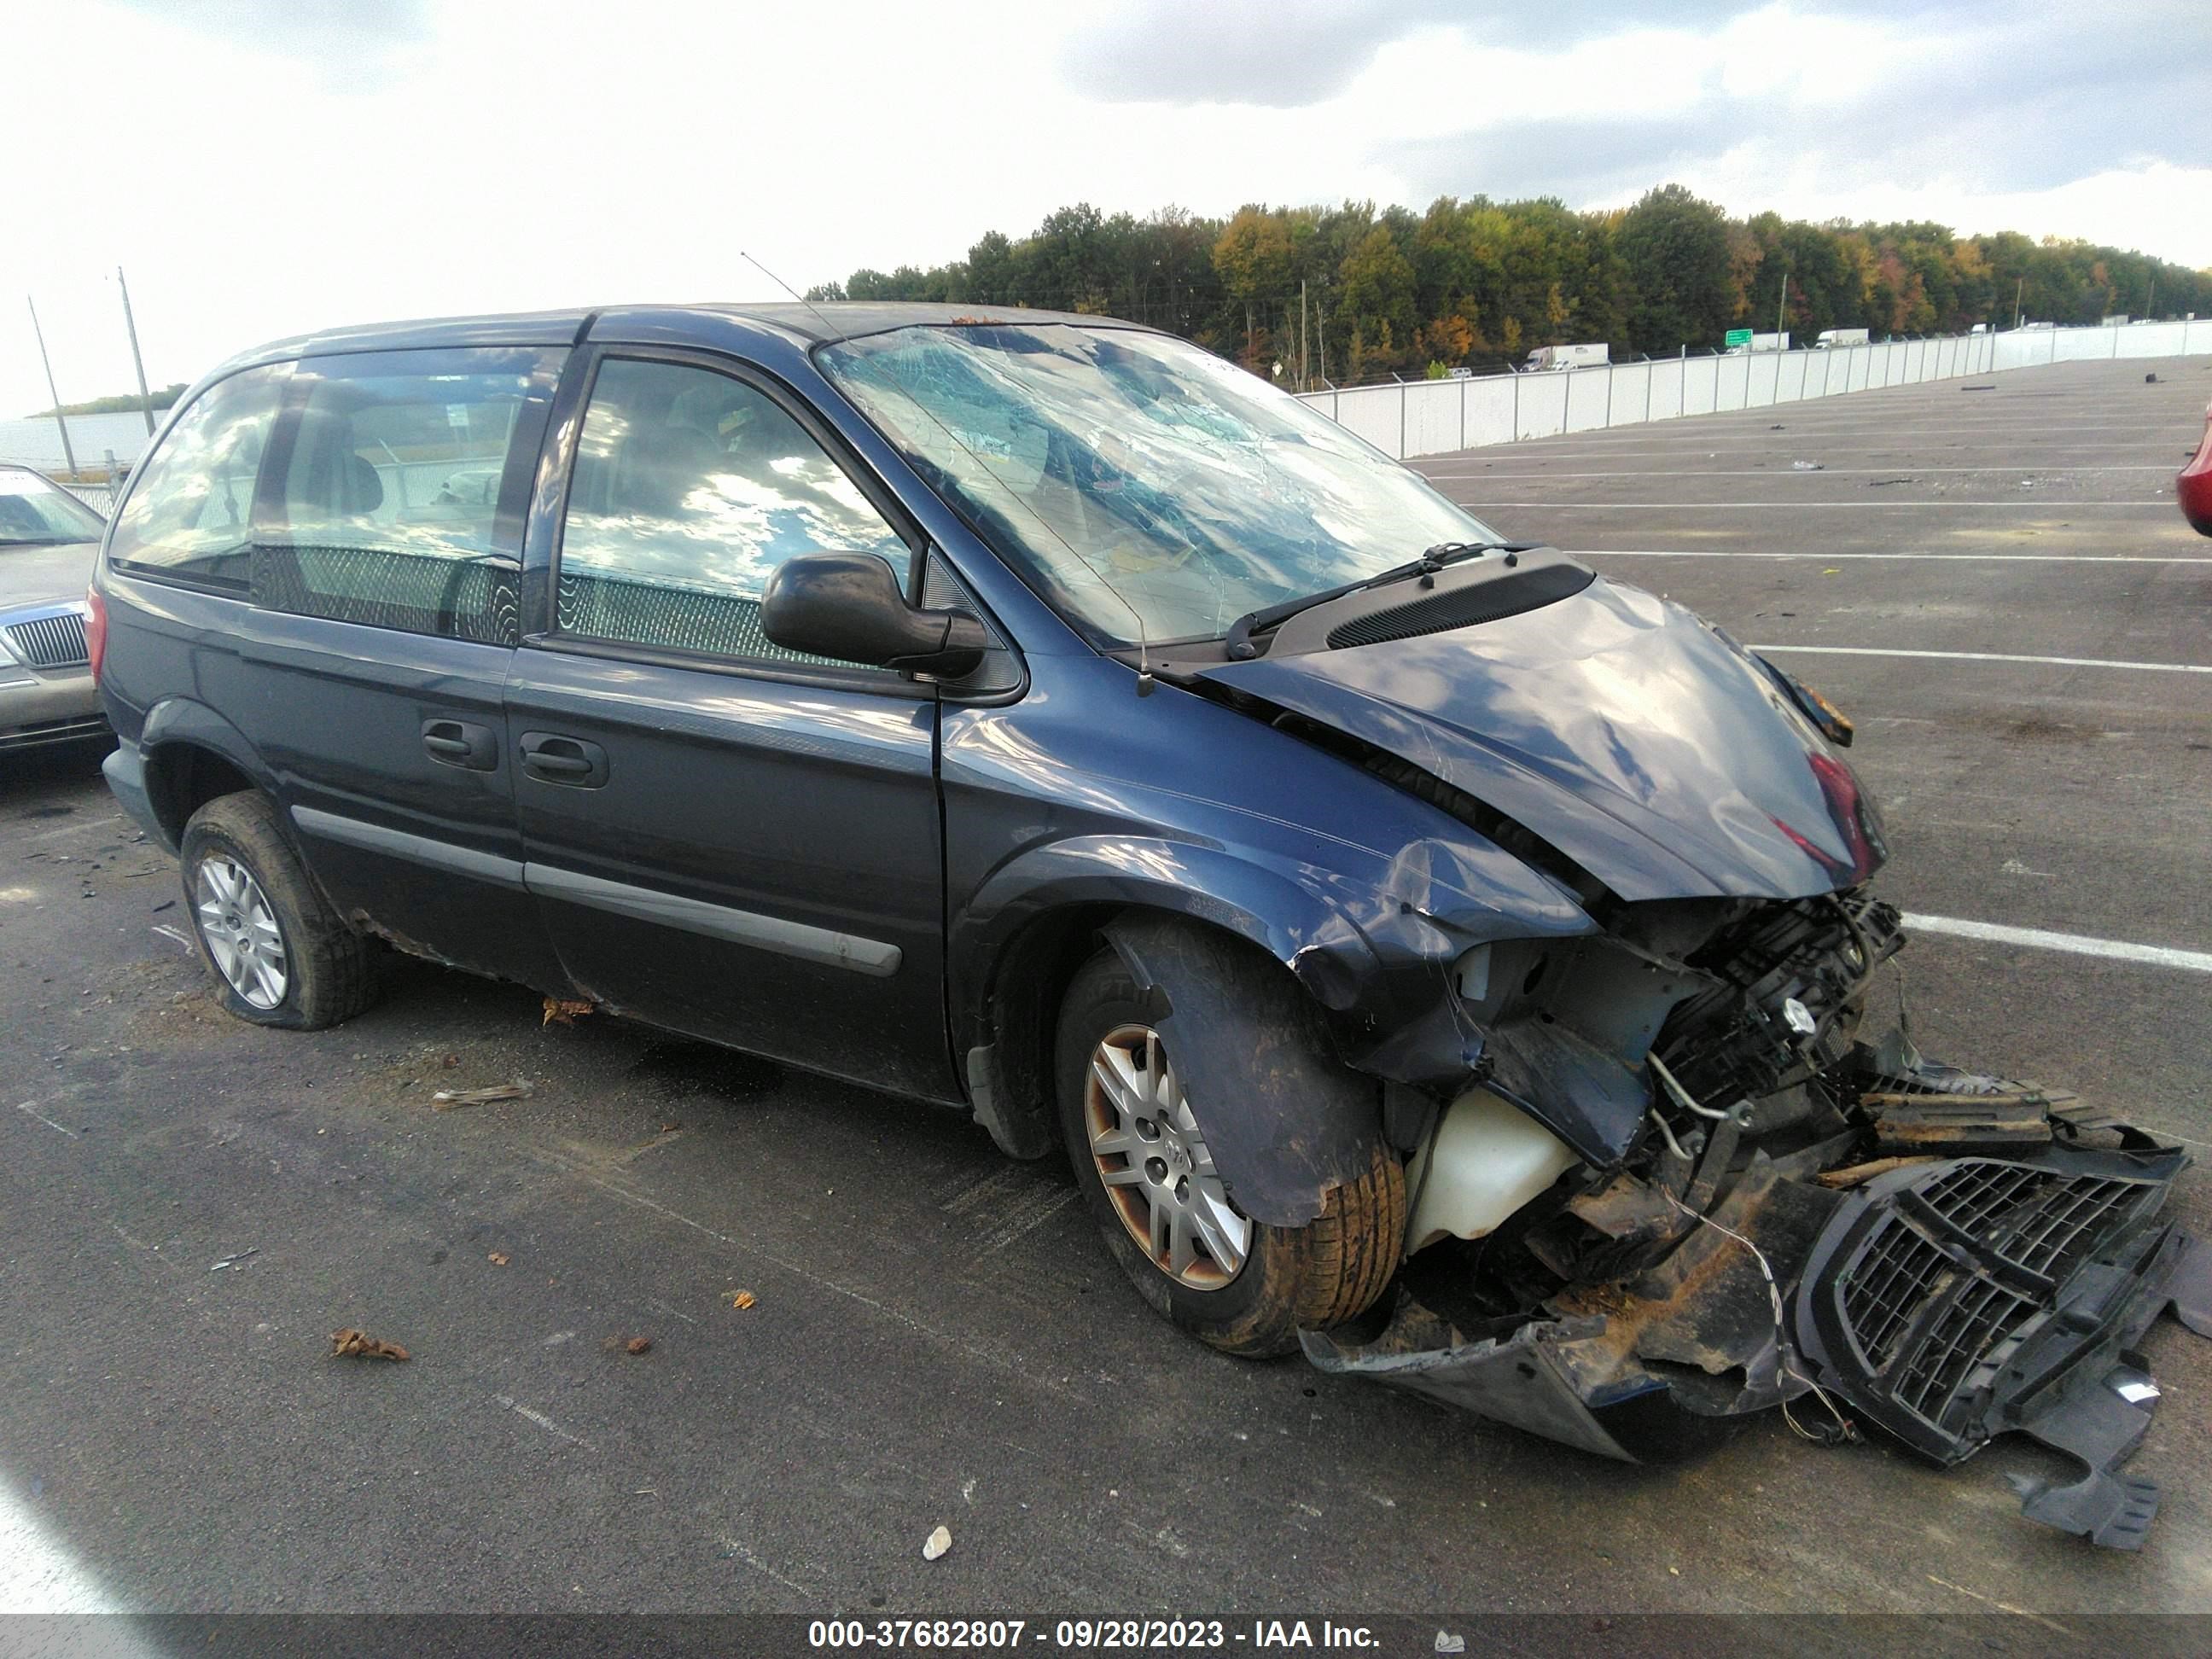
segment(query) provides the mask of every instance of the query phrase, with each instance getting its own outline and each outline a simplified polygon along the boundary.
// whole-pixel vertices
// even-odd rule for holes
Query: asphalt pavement
[[[1062,1170],[1009,1164],[961,1117],[673,1040],[601,1015],[546,1024],[535,994],[395,957],[377,1008],[321,1035],[267,1033],[227,1019],[187,947],[172,860],[136,839],[83,756],[4,763],[0,818],[0,1534],[15,1561],[14,1604],[179,1611],[1218,1612],[1233,1609],[2033,1613],[2212,1611],[2212,1347],[2166,1325],[2147,1344],[2167,1400],[2134,1468],[2164,1486],[2164,1509],[2141,1555],[2104,1553],[2020,1519],[2007,1474],[2051,1472],[2009,1446],[1943,1473],[1878,1445],[1818,1449],[1765,1419],[1686,1468],[1620,1467],[1372,1386],[1214,1355],[1146,1314],[1108,1258]],[[1506,533],[1553,539],[1612,575],[1688,603],[1821,689],[1859,723],[1853,762],[1882,802],[1896,853],[1881,886],[1911,913],[2086,940],[2063,949],[1923,933],[1903,958],[1913,1034],[1932,1054],[2073,1086],[2212,1155],[2212,975],[2098,952],[2099,944],[2212,951],[2212,546],[2180,524],[2170,477],[2201,429],[2212,360],[2063,366],[1429,459],[1420,469]],[[341,1326],[404,1344],[405,1364],[329,1357]],[[441,1111],[432,1093],[520,1079],[528,1097]],[[2184,1207],[2212,1229],[2204,1176],[2190,1175]],[[954,1545],[933,1563],[921,1547],[940,1523]]]

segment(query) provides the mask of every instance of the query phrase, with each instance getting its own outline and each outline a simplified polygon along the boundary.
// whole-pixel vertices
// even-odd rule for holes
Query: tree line
[[[1717,349],[1730,328],[1787,329],[1801,344],[1826,329],[1867,327],[1876,338],[2012,327],[2015,319],[2090,325],[2112,313],[2173,315],[2212,310],[2212,274],[2088,242],[2002,233],[1962,238],[1942,224],[1791,222],[1771,212],[1735,219],[1678,185],[1665,185],[1625,210],[1575,212],[1553,198],[1505,203],[1440,196],[1425,211],[1353,201],[1335,208],[1247,205],[1224,221],[1170,206],[1142,219],[1079,204],[1056,210],[1024,238],[989,231],[960,259],[934,268],[863,269],[808,291],[809,299],[909,300],[1046,308],[1117,316],[1170,330],[1292,385],[1501,368],[1542,344],[1607,342],[1617,360]]]
[[[159,413],[170,408],[181,398],[187,387],[186,382],[179,382],[143,396],[134,393],[109,395],[79,403],[69,404],[43,410],[26,418],[49,418],[58,414],[64,416],[140,412],[143,409]]]

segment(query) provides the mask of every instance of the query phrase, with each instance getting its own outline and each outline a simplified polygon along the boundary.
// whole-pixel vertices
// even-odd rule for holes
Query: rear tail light
[[[104,597],[95,586],[87,590],[86,641],[89,668],[96,683],[102,674],[107,634],[107,617]]]

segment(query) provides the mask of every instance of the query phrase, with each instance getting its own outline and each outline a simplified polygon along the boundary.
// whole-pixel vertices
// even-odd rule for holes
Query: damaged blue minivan
[[[1614,1458],[1679,1452],[1747,1413],[1778,1406],[1816,1438],[1874,1429],[1943,1464],[2017,1431],[2074,1456],[2081,1479],[2029,1492],[2029,1514],[2112,1545],[2139,1543],[2157,1489],[2123,1473],[2156,1396],[2134,1348],[2166,1308],[2208,1329],[2212,1262],[2165,1213],[2184,1155],[2067,1094],[1930,1062],[1870,1006],[1903,940],[1898,911],[1871,891],[1888,832],[1841,755],[1851,728],[1820,696],[1693,616],[1542,546],[1510,542],[1313,410],[1182,340],[1091,316],[805,303],[506,316],[343,331],[269,345],[218,369],[180,402],[112,517],[92,600],[92,655],[119,745],[106,765],[117,797],[179,859],[195,933],[231,1012],[262,1025],[321,1028],[364,1008],[386,946],[970,1114],[1012,1158],[1068,1157],[1108,1247],[1146,1301],[1207,1343],[1397,1384]]]

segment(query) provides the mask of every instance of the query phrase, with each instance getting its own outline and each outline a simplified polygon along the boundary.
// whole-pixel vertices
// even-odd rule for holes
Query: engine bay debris
[[[1698,1450],[1744,1414],[1778,1407],[1802,1438],[1831,1444],[1874,1431],[1941,1467],[1960,1463],[2004,1434],[2023,1434],[2081,1467],[2072,1483],[2019,1482],[2027,1516],[2111,1547],[2138,1548],[2159,1504],[2155,1483],[2122,1470],[2142,1440],[2158,1393],[2137,1345],[2168,1309],[2199,1335],[2212,1336],[2212,1256],[2166,1213],[2187,1155],[2068,1092],[1928,1061],[1910,1041],[1900,986],[1898,1028],[1866,1040],[1871,990],[1905,940],[1893,908],[1858,890],[1791,902],[1722,901],[1615,906],[1605,939],[1495,946],[1471,1003],[1486,1045],[1474,1079],[1563,1134],[1639,1103],[1642,1118],[1618,1157],[1593,1157],[1595,1137],[1573,1135],[1577,1158],[1547,1189],[1480,1237],[1449,1237],[1413,1251],[1382,1303],[1353,1322],[1302,1334],[1307,1357],[1322,1370],[1387,1382],[1607,1457],[1661,1462]]]

